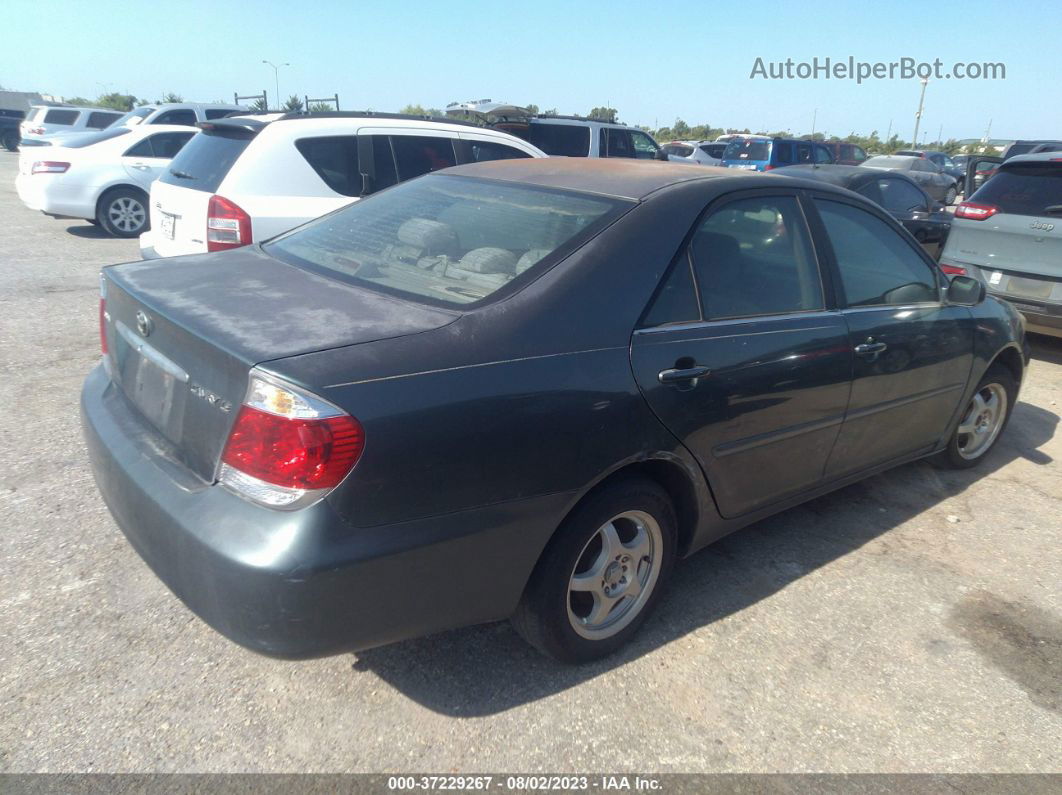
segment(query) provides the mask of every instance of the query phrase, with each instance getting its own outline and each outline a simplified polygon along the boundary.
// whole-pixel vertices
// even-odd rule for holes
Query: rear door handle
[[[868,340],[868,342],[856,345],[854,349],[855,353],[859,355],[866,355],[875,354],[883,352],[888,348],[885,342],[872,342]]]
[[[693,367],[678,369],[666,369],[659,372],[658,377],[658,381],[663,384],[667,384],[691,380],[711,374],[710,368],[702,366],[693,366]]]

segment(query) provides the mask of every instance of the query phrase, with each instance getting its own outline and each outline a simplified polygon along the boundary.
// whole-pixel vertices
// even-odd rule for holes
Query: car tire
[[[18,147],[20,140],[19,134],[15,130],[10,130],[5,132],[2,139],[3,146],[9,151],[14,152],[18,152]]]
[[[945,197],[944,204],[947,206],[953,205],[956,200],[957,196],[957,190],[954,186],[947,189]]]
[[[665,491],[653,481],[639,477],[625,477],[608,484],[588,496],[563,522],[546,548],[535,567],[512,621],[519,634],[540,651],[564,663],[584,663],[609,655],[628,642],[638,630],[655,605],[674,564],[677,542],[677,525],[673,504]]]
[[[1009,421],[1018,394],[1018,386],[1009,369],[999,364],[994,364],[985,373],[963,411],[958,424],[949,441],[947,447],[933,458],[933,463],[945,468],[966,469],[978,465],[995,446]]]
[[[112,189],[106,192],[98,202],[96,218],[100,226],[112,236],[126,238],[137,237],[149,228],[148,197],[144,192],[136,188],[126,186]]]

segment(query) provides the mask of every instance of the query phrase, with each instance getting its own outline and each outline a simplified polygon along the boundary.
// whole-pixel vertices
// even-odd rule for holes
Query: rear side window
[[[778,165],[783,165],[792,164],[799,161],[795,160],[794,147],[793,143],[782,141],[773,143],[773,157],[772,162]],[[799,162],[810,162],[810,151],[807,152],[809,160]]]
[[[688,145],[676,143],[670,143],[662,146],[663,150],[670,155],[682,157],[688,157],[693,154],[694,148]],[[702,150],[707,151],[703,146]]]
[[[697,302],[695,285],[692,276],[692,263],[688,253],[683,253],[674,265],[659,289],[641,323],[644,328],[672,323],[695,321],[700,320],[700,309]]]
[[[267,244],[271,255],[333,277],[438,304],[461,305],[481,301],[534,267],[560,249],[570,250],[597,232],[625,203],[603,197],[481,180],[441,175],[404,183],[317,220]]]
[[[820,278],[804,219],[795,197],[782,196],[744,199],[732,202],[713,212],[701,224],[690,243],[690,252],[705,318],[716,319],[819,310],[824,304]]]
[[[230,113],[235,112],[231,109],[217,108],[205,109],[205,117],[207,120],[211,120],[224,117]]]
[[[74,110],[67,110],[53,109],[47,111],[43,123],[63,125],[74,125],[79,117],[80,111]]]
[[[1046,215],[1048,207],[1058,208],[1062,202],[1062,163],[1030,163],[1002,168],[969,198],[971,202],[997,206],[1002,213],[1024,215]]]
[[[151,121],[152,124],[169,124],[193,126],[197,125],[197,119],[194,110],[188,109],[180,109],[178,110],[172,110],[161,114]]]
[[[881,199],[878,203],[890,212],[895,213],[907,213],[915,211],[928,211],[925,195],[916,187],[901,179],[893,178],[883,178],[878,180],[877,184]]]
[[[452,139],[443,137],[413,136],[400,135],[391,137],[399,181],[404,181],[431,172],[454,166],[456,161]]]
[[[528,153],[510,146],[494,142],[489,142],[470,140],[472,162],[480,162],[496,160],[526,158],[531,157]]]
[[[89,114],[86,126],[86,128],[100,130],[105,128],[122,116],[118,113],[94,112]]]
[[[172,161],[160,179],[164,183],[213,193],[253,138],[253,135],[242,131],[212,130],[195,134]]]
[[[720,159],[722,158],[726,148],[726,144],[704,144],[699,147],[701,151],[713,158]]]
[[[359,166],[357,140],[355,135],[316,137],[297,140],[294,145],[302,156],[329,188],[339,194],[352,197],[362,195],[362,180]]]
[[[861,209],[835,201],[816,199],[815,201],[832,246],[848,306],[870,306],[933,302],[940,300],[936,278],[927,264],[896,230],[874,215]]]
[[[173,158],[195,133],[191,132],[188,133],[161,133],[149,136],[141,141],[126,152],[125,156],[150,157],[168,159]]]
[[[540,123],[531,123],[529,134],[529,142],[549,155],[558,156],[585,157],[589,156],[590,140],[590,130],[589,126]]]

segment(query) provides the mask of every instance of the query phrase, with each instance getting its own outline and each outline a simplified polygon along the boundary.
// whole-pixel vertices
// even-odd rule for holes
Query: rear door
[[[631,353],[634,375],[648,403],[665,426],[695,455],[708,477],[720,511],[727,517],[739,516],[819,484],[840,426],[848,400],[852,363],[847,327],[824,289],[802,206],[794,190],[735,193],[712,204],[694,228],[633,336]]]
[[[919,247],[876,210],[836,195],[816,195],[813,202],[819,249],[828,259],[855,357],[851,393],[845,420],[827,468],[827,478],[837,478],[934,447],[956,412],[972,366],[973,320],[969,308],[946,305],[943,300],[944,281],[940,272]]]
[[[161,132],[147,136],[124,152],[121,158],[123,166],[135,184],[147,192],[153,182],[163,174],[164,170],[184,145],[195,135],[195,131],[191,130],[187,132]]]

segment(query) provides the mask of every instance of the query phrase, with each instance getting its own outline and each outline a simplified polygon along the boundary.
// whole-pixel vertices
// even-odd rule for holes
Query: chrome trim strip
[[[182,383],[186,383],[190,380],[188,373],[147,343],[120,320],[114,324],[119,333],[129,346],[136,350],[139,354]]]
[[[845,419],[844,414],[804,423],[738,440],[724,443],[717,446],[712,450],[713,456],[721,458],[769,444],[827,428],[841,425]]]
[[[961,382],[939,387],[934,389],[866,407],[853,412],[848,412],[844,421],[863,418],[884,411],[899,407],[950,392],[963,389],[967,384]]]

